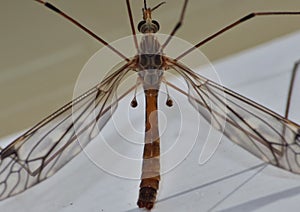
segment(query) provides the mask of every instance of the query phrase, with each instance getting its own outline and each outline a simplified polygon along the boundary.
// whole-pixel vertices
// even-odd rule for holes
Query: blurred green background
[[[71,99],[75,81],[83,65],[102,45],[73,25],[61,17],[32,0],[20,0],[16,1],[7,0],[1,1],[0,14],[1,37],[0,44],[1,61],[0,66],[0,137],[28,128],[36,123]],[[184,21],[184,25],[176,35],[192,43],[196,43],[224,26],[253,11],[300,11],[300,1],[290,0],[200,0],[190,0]],[[210,60],[215,61],[259,44],[300,29],[300,16],[286,17],[262,17],[256,18],[227,33],[204,46],[200,48]],[[90,0],[86,1],[78,0],[57,0],[51,2],[95,32],[109,42],[130,35],[130,29],[125,0]],[[161,26],[160,32],[168,34],[178,19],[182,6],[183,0],[167,0],[167,4],[161,7],[153,14],[153,18],[159,21]],[[131,0],[135,23],[141,19],[142,0]],[[149,6],[154,6],[161,1],[149,0]]]

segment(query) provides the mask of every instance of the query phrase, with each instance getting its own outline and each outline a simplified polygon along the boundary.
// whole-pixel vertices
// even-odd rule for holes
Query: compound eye
[[[152,20],[152,23],[156,26],[157,30],[158,32],[160,28],[160,27],[159,23],[155,20]]]
[[[147,22],[144,20],[142,21],[140,21],[137,28],[138,28],[138,31],[141,32],[141,30],[142,26]]]

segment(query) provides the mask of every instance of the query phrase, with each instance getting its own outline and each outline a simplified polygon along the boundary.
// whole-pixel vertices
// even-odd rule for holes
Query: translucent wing
[[[117,99],[116,96],[116,90],[120,82],[129,70],[130,61],[112,74],[107,77],[100,83],[82,95],[61,108],[16,139],[9,145],[0,151],[0,200],[21,192],[47,178],[55,173],[82,150],[99,132],[105,125],[117,107],[117,102],[127,94],[134,89],[135,85]]]
[[[223,132],[225,136],[237,144],[261,159],[273,165],[295,173],[300,174],[300,127],[299,125],[264,107],[226,88],[195,73],[184,65],[170,59],[170,66],[182,76],[184,77],[188,85],[189,92],[187,93],[177,88],[177,90],[186,95],[193,106],[208,122],[212,123],[213,127]]]

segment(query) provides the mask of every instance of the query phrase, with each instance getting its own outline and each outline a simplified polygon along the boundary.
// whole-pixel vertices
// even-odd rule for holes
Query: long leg
[[[286,104],[285,117],[286,118],[288,118],[290,106],[291,99],[294,86],[296,76],[298,69],[299,71],[300,60],[296,62],[295,63],[293,69],[291,78],[290,83],[289,89],[288,92],[288,96]]]
[[[149,89],[144,91],[146,100],[145,138],[145,143],[143,157],[142,173],[140,187],[138,202],[137,203],[140,208],[145,208],[150,210],[153,206],[156,198],[157,191],[159,187],[160,175],[160,139],[158,126],[157,99],[159,90],[153,89]]]
[[[137,51],[139,50],[138,45],[138,43],[136,35],[135,27],[134,25],[132,12],[130,4],[130,0],[126,0],[126,3],[129,17],[131,29],[134,41],[135,46]],[[146,2],[143,3],[146,4]]]
[[[174,36],[177,31],[181,26],[182,25],[184,16],[186,9],[188,1],[189,0],[185,0],[184,5],[182,9],[179,21],[177,23],[169,35],[167,39],[163,45],[161,47],[161,51],[165,50],[164,49],[171,40],[173,36]]]
[[[56,7],[52,4],[42,0],[34,0],[42,4],[51,10],[57,13],[65,18],[80,28],[84,31],[86,32],[104,45],[111,49],[114,52],[122,58],[128,62],[131,61],[126,56],[116,49],[103,39],[84,26],[74,19]]]
[[[255,17],[260,16],[279,15],[300,15],[300,12],[253,12],[243,17],[229,25],[225,27],[201,41],[195,45],[191,48],[187,50],[181,54],[175,59],[178,60],[179,60],[197,48],[212,40],[218,36],[231,29],[242,23],[243,23]]]

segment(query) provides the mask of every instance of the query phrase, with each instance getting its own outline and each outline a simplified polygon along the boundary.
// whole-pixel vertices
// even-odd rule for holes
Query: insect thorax
[[[163,75],[163,58],[161,50],[161,46],[157,39],[157,37],[152,34],[148,33],[142,37],[141,43],[140,41],[139,56],[139,76],[143,81],[144,87],[158,89]]]

